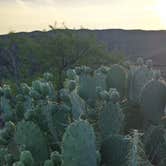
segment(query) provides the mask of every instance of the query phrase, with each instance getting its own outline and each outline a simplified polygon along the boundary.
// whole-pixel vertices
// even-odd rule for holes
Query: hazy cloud
[[[0,0],[0,33],[8,32],[9,30],[26,31],[34,30],[47,28],[49,24],[53,24],[55,21],[60,22],[64,22],[72,28],[73,27],[79,28],[81,25],[87,28],[98,29],[108,28],[112,28],[139,29],[162,29],[161,21],[159,16],[157,12],[153,10],[153,8],[158,0],[110,0]]]
[[[61,6],[65,7],[66,6],[70,7],[75,6],[90,6],[101,5],[108,4],[106,5],[112,4],[114,4],[125,1],[123,0],[1,0],[0,3],[6,3],[10,4],[9,3],[13,4],[16,3],[16,4],[33,5],[43,6],[47,5],[56,6]]]

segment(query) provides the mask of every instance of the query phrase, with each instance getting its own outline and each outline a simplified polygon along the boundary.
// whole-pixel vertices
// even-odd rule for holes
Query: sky
[[[0,34],[4,34],[8,33],[12,31],[17,32],[23,31],[44,30],[48,30],[50,25],[54,25],[55,22],[57,22],[57,27],[62,27],[63,21],[67,27],[79,29],[81,27],[92,29],[116,29],[114,28],[123,29],[136,29],[153,30],[157,30],[166,29],[166,11],[165,13],[166,0],[0,0]]]

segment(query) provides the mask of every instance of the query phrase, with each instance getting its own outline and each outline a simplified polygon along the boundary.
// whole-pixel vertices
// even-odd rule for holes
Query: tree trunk
[[[58,92],[57,95],[58,95],[57,98],[59,104],[61,101],[60,95],[60,91],[63,87],[63,70],[64,69],[58,71],[58,83],[57,88]]]

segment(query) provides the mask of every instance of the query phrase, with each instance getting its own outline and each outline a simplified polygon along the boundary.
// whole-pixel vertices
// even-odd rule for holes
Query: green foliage
[[[2,55],[3,59],[7,62],[5,66],[2,62],[2,79],[6,80],[7,79],[11,80],[17,84],[21,81],[31,82],[35,78],[40,76],[46,71],[54,73],[57,77],[53,79],[55,80],[57,87],[55,88],[61,89],[62,84],[64,77],[64,72],[68,69],[76,65],[90,65],[92,66],[110,62],[121,61],[119,57],[114,55],[110,55],[107,50],[104,44],[100,42],[96,39],[95,35],[91,35],[88,31],[82,33],[68,29],[58,29],[54,28],[49,33],[42,32],[29,34],[22,34],[12,33],[0,41],[0,48]],[[16,66],[12,65],[14,61]]]
[[[96,38],[91,35],[87,34],[88,35],[82,35],[76,32],[76,33],[71,30],[68,29],[62,30],[51,29],[53,30],[51,37],[50,35],[46,36],[46,38],[47,42],[43,41],[41,41],[42,45],[42,47],[44,42],[44,47],[43,54],[46,54],[45,58],[47,58],[47,63],[45,62],[46,65],[50,72],[51,70],[55,72],[57,76],[56,80],[58,89],[61,89],[64,78],[64,72],[68,69],[74,66],[79,65],[86,65],[84,64],[91,65],[96,64],[96,62],[99,64],[104,61],[106,62],[106,60],[110,59],[109,55],[106,49],[103,45],[103,44],[97,42]]]
[[[6,73],[6,78],[7,78],[14,81],[18,83],[18,81],[22,80],[26,81],[27,80],[32,80],[29,78],[27,77],[31,76],[31,79],[32,77],[36,72],[35,70],[39,73],[41,69],[40,66],[40,64],[42,64],[43,55],[41,46],[40,46],[39,42],[36,42],[35,39],[26,35],[21,35],[14,33],[12,33],[8,35],[8,37],[3,40],[0,41],[1,45],[0,49],[2,50],[2,54],[1,55],[7,63],[6,62],[6,66],[3,67],[6,69],[1,71],[4,72],[4,76]],[[15,63],[15,65],[11,65],[14,63]],[[36,69],[35,68],[36,65]]]
[[[69,126],[66,130],[66,131],[63,137],[62,146],[62,166],[85,166],[96,166],[97,164],[96,148],[95,143],[95,136],[92,127],[85,121],[76,121],[70,125]]]

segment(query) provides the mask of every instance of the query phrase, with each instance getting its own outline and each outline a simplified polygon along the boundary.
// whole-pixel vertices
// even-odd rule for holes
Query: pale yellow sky
[[[81,25],[86,28],[95,29],[119,28],[128,29],[142,29],[151,30],[166,29],[166,11],[165,13],[166,0],[83,0],[44,0],[0,0],[0,34],[8,33],[9,31],[13,31],[17,32],[22,31],[27,31],[48,29],[48,25],[53,24],[56,20],[59,24],[63,22],[70,28],[80,28]]]

